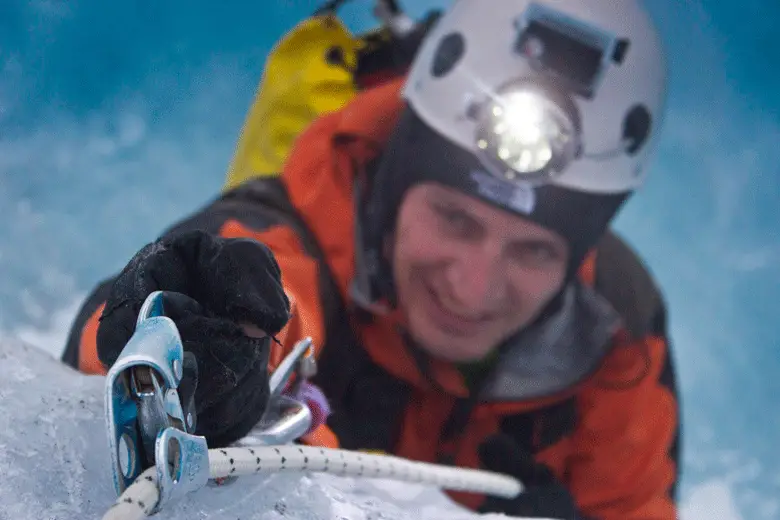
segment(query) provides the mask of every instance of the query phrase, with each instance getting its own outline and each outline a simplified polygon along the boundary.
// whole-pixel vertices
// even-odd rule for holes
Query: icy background
[[[58,355],[79,298],[102,277],[120,268],[133,253],[168,225],[208,201],[220,188],[235,141],[261,74],[264,57],[278,37],[318,5],[312,0],[113,2],[98,0],[0,0],[0,338],[19,337]],[[617,226],[646,259],[664,287],[671,311],[670,319],[682,387],[685,419],[683,520],[759,520],[780,518],[780,454],[776,448],[780,433],[780,339],[780,218],[776,209],[780,200],[780,50],[777,40],[780,6],[776,0],[652,0],[649,4],[671,49],[672,90],[665,135],[649,186],[628,205]],[[343,10],[353,28],[366,28],[368,0],[362,0]],[[445,1],[405,1],[413,15]],[[13,402],[0,396],[0,407]]]

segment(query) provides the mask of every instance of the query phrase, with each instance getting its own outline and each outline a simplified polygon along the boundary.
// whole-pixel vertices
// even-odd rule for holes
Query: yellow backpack
[[[278,175],[297,136],[314,120],[321,115],[340,109],[362,89],[405,72],[422,39],[439,12],[432,12],[413,32],[398,38],[386,26],[362,35],[353,35],[339,18],[330,12],[306,18],[286,34],[269,53],[258,89],[243,126],[228,170],[223,192],[231,189],[252,178]]]

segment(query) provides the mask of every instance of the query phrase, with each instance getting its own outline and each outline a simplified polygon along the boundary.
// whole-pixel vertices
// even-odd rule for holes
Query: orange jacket
[[[332,401],[334,413],[327,423],[342,446],[355,449],[378,449],[421,461],[447,461],[469,467],[478,467],[476,451],[480,441],[493,432],[504,431],[548,466],[568,486],[584,515],[605,520],[675,520],[675,497],[678,468],[678,407],[672,366],[665,333],[665,308],[650,276],[630,250],[615,235],[608,234],[580,271],[582,280],[604,298],[622,318],[623,327],[597,347],[596,365],[566,387],[539,397],[520,399],[505,388],[471,397],[458,370],[445,362],[421,358],[409,349],[398,332],[394,315],[365,317],[351,306],[349,286],[356,273],[353,200],[354,164],[367,164],[384,144],[402,107],[398,80],[362,93],[342,111],[322,117],[300,136],[280,178],[258,179],[227,193],[168,231],[173,233],[197,227],[228,237],[253,237],[269,246],[275,253],[294,315],[279,337],[286,349],[303,336],[314,338],[320,369],[316,380]],[[72,331],[64,360],[88,373],[106,373],[96,356],[97,321],[111,281],[107,279],[85,303]],[[453,492],[453,497],[471,508],[479,505],[481,496]],[[272,366],[284,356],[283,348],[273,347]]]

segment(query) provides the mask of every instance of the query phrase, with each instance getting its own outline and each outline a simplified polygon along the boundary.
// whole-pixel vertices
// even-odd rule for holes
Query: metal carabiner
[[[178,391],[183,375],[183,344],[175,323],[164,315],[163,293],[157,290],[148,296],[139,313],[134,333],[107,374],[105,390],[105,413],[115,490],[120,496],[147,467],[156,466],[160,497],[154,512],[160,510],[164,505],[208,484],[210,473],[206,438],[193,434],[195,417],[183,409]],[[306,405],[282,393],[292,383],[293,388],[315,373],[316,369],[311,338],[305,338],[296,344],[269,378],[270,395],[268,408],[259,422],[236,446],[248,446],[286,444],[308,432],[312,419],[311,411]]]
[[[177,389],[183,376],[183,348],[181,338],[173,321],[163,315],[163,293],[157,290],[148,296],[139,313],[135,331],[106,376],[105,415],[115,490],[119,496],[143,471],[152,466],[157,468],[161,499],[156,510],[167,502],[205,485],[209,478],[208,450],[205,437],[193,435],[190,431],[195,419],[191,415],[185,416]]]

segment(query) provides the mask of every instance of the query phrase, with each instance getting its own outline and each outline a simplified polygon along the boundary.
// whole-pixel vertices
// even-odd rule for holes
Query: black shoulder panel
[[[595,273],[595,287],[598,293],[605,297],[622,318],[627,329],[633,337],[639,338],[656,332],[657,316],[663,315],[664,302],[653,276],[634,250],[613,232],[608,232],[598,244]]]

